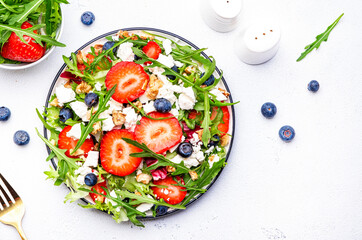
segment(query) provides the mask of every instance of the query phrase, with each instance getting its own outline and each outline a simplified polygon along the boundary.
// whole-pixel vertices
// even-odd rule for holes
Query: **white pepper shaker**
[[[266,62],[275,56],[279,48],[279,44],[281,36],[281,32],[279,27],[277,24],[270,22],[265,22],[263,23],[259,23],[253,24],[248,27],[237,36],[235,43],[235,47],[236,53],[240,59],[244,62],[248,64],[260,64]]]
[[[243,7],[243,0],[203,0],[201,6],[201,13],[204,20],[209,27],[216,31],[221,32],[228,32],[234,30],[238,25]]]

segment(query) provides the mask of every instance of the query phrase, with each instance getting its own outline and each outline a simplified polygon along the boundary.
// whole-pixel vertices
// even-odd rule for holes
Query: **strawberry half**
[[[227,106],[222,106],[221,109],[223,113],[223,123],[220,123],[218,126],[218,130],[224,133],[227,133],[229,129],[230,114]],[[218,107],[213,107],[212,109],[211,120],[212,120],[216,117],[217,113]],[[224,135],[226,134],[221,134]]]
[[[70,157],[71,158],[77,158],[77,156],[71,156],[70,153],[75,147],[78,141],[71,137],[68,137],[67,134],[71,129],[73,127],[69,126],[66,126],[60,133],[59,135],[58,146],[61,149],[67,149],[66,153],[65,151],[66,156]],[[84,156],[87,157],[89,151],[93,150],[94,146],[93,140],[91,139],[86,139],[79,149],[80,152],[81,150],[83,154],[84,151]]]
[[[149,80],[149,76],[144,70],[142,66],[133,62],[124,61],[117,64],[111,68],[106,77],[105,84],[109,91],[114,85],[118,85],[112,97],[115,100],[120,103],[127,103],[136,99],[144,93]]]
[[[106,133],[103,137],[101,142],[100,151],[101,164],[106,171],[112,174],[119,176],[125,176],[130,174],[134,172],[140,164],[143,158],[130,157],[129,155],[132,153],[142,152],[140,151],[142,150],[134,146],[125,142],[122,138],[127,138],[135,140],[134,133],[128,131],[124,129],[115,129]]]
[[[152,120],[146,117],[142,117],[140,121],[140,125],[136,125],[135,132],[136,140],[141,143],[145,143],[151,150],[157,153],[162,153],[168,150],[176,145],[181,141],[182,135],[182,129],[178,121],[172,114],[168,113],[151,112],[148,115],[153,118],[162,118],[173,117],[169,119],[159,120]]]
[[[96,191],[99,193],[106,195],[107,195],[105,191],[102,187],[107,188],[106,182],[104,181],[105,182],[98,183],[94,186],[91,189],[91,191],[95,190]],[[104,203],[106,197],[99,194],[93,193],[89,193],[90,196],[94,202],[98,201],[99,202]]]
[[[155,181],[152,182],[156,185],[168,186],[165,188],[151,187],[151,188],[157,199],[164,199],[164,201],[170,204],[174,205],[179,203],[182,202],[185,197],[187,193],[186,189],[185,187],[177,186],[173,185],[178,183],[170,176],[169,176],[164,179]],[[184,182],[182,178],[180,178],[177,180],[183,184],[184,184]]]
[[[145,54],[149,57],[155,59],[155,60],[159,58],[159,56],[162,51],[158,44],[157,43],[153,41],[149,41],[146,46],[145,45],[142,49]],[[144,63],[146,64],[150,64],[152,62],[148,61]]]
[[[40,59],[44,55],[45,51],[45,47],[41,46],[40,44],[36,43],[34,39],[30,37],[25,35],[23,36],[26,43],[22,42],[18,36],[13,32],[12,32],[7,42],[3,46],[1,50],[1,54],[4,58],[16,61],[25,62],[34,62]],[[34,26],[28,22],[24,22],[21,26],[21,29],[26,29]],[[36,30],[33,32],[37,34]]]

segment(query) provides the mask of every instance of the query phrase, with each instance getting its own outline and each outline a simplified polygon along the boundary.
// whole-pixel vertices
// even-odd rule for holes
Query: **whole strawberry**
[[[24,35],[24,39],[27,44],[21,41],[21,39],[13,32],[6,43],[2,46],[1,54],[4,58],[16,61],[25,62],[34,62],[40,59],[44,55],[45,51],[45,47],[43,47],[39,44],[32,38],[28,36]],[[34,26],[28,22],[24,22],[21,27],[22,29],[26,29]],[[33,33],[37,33],[36,29]]]

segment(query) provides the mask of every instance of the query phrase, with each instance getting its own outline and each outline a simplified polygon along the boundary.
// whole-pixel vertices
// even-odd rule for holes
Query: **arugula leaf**
[[[210,118],[210,104],[209,97],[207,93],[204,93],[204,118],[201,127],[203,130],[202,139],[201,139],[205,147],[207,146],[211,137],[210,129],[209,128],[211,119]]]
[[[129,154],[132,157],[140,157],[142,158],[147,157],[151,157],[157,159],[158,161],[157,163],[150,166],[145,169],[147,170],[151,170],[155,169],[160,166],[172,166],[176,168],[176,172],[173,173],[173,175],[179,174],[188,173],[189,169],[182,164],[177,164],[168,159],[162,155],[161,154],[157,154],[151,150],[143,143],[142,144],[134,140],[126,138],[122,138],[124,141],[143,150],[142,152]]]
[[[49,140],[44,137],[39,133],[38,129],[36,129],[37,134],[45,143],[52,151],[54,153],[58,160],[58,166],[57,170],[59,175],[56,180],[54,184],[58,186],[66,180],[66,174],[69,172],[75,172],[73,171],[79,168],[79,167],[76,163],[76,161],[81,161],[81,159],[76,159],[70,158],[65,155],[66,150],[60,149],[49,142]],[[50,176],[47,173],[48,177]],[[54,176],[54,174],[51,175]]]
[[[34,0],[30,2],[26,4],[25,4],[23,12],[13,16],[14,17],[10,18],[9,23],[10,25],[14,25],[16,23],[22,24],[25,20],[26,21],[28,15],[40,6],[44,0]]]
[[[123,208],[118,207],[114,207],[111,202],[105,203],[101,203],[103,202],[96,201],[95,205],[91,204],[86,205],[78,204],[82,207],[86,209],[96,209],[102,211],[108,212],[108,214],[112,214],[113,216],[112,218],[118,223],[120,223],[124,221],[128,221],[129,219],[126,212]]]
[[[314,49],[318,49],[323,41],[327,41],[331,31],[333,30],[340,20],[344,14],[343,12],[326,30],[326,31],[322,33],[317,36],[315,41],[312,43],[306,46],[304,51],[297,60],[297,62],[301,61],[303,59]]]
[[[92,115],[88,123],[85,127],[81,124],[81,136],[76,145],[72,153],[76,152],[82,145],[88,136],[93,130],[93,125],[97,122],[103,120],[98,118],[100,114],[109,108],[109,106],[107,106],[107,104],[111,97],[114,93],[117,86],[118,85],[114,85],[111,90],[108,91],[106,95],[102,98],[103,97],[100,97],[99,102],[98,109],[94,115]]]
[[[6,30],[12,32],[14,32],[21,40],[21,41],[25,43],[25,40],[23,36],[26,35],[33,38],[36,42],[43,46],[43,42],[48,43],[55,46],[63,47],[67,46],[65,44],[61,43],[50,37],[45,35],[40,35],[33,32],[35,30],[43,27],[46,25],[42,24],[36,25],[30,28],[24,29],[19,28],[17,27],[0,24],[0,30]]]

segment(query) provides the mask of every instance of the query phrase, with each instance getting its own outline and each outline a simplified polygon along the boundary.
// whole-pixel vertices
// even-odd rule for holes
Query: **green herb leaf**
[[[326,31],[320,34],[316,37],[316,41],[306,46],[305,49],[306,49],[297,60],[297,62],[301,61],[303,59],[314,49],[318,49],[323,41],[327,41],[331,31],[333,30],[340,20],[344,14],[343,12],[326,30]]]
[[[34,0],[26,4],[25,5],[24,10],[23,12],[13,16],[14,17],[10,18],[9,23],[10,25],[14,25],[16,23],[20,23],[20,24],[27,20],[27,16],[31,13],[35,11],[42,3],[45,0]]]
[[[210,117],[210,104],[209,97],[207,93],[204,93],[204,118],[201,127],[203,130],[202,139],[201,139],[205,147],[207,146],[211,137],[210,130],[210,128],[209,130],[211,120]]]

